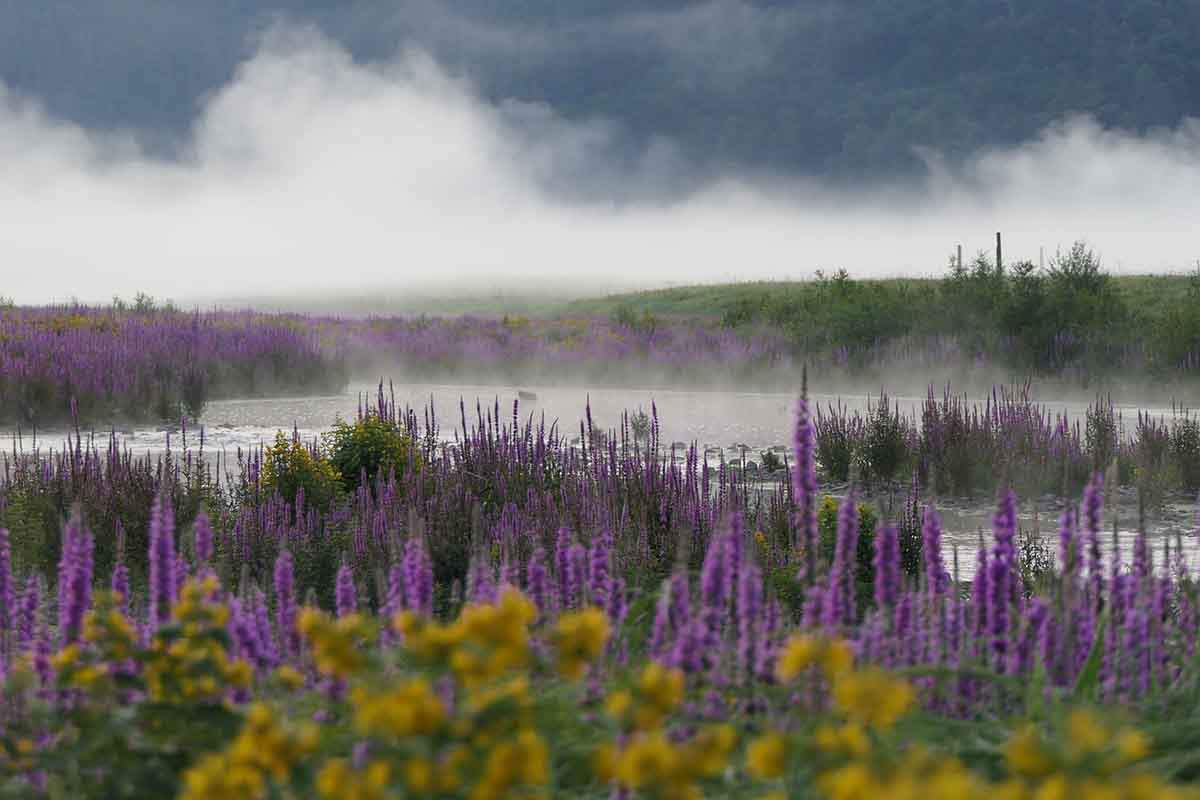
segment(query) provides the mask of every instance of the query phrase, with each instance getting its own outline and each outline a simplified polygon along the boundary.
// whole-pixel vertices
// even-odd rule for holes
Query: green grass
[[[611,316],[623,309],[674,319],[685,318],[720,319],[730,310],[743,303],[759,306],[770,303],[799,302],[813,295],[817,283],[812,280],[799,281],[754,281],[719,284],[704,284],[620,293],[569,301],[556,308],[552,304],[542,309],[563,316]],[[1187,275],[1144,275],[1113,276],[1119,293],[1131,309],[1149,319],[1157,319],[1171,301],[1186,293],[1191,277]],[[936,278],[887,278],[871,280],[855,280],[857,284],[870,289],[880,289],[921,295],[938,291],[944,280]]]

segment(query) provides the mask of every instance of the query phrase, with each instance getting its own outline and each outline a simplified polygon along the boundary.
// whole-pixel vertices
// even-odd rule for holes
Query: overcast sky
[[[712,162],[694,148],[601,115],[570,113],[538,101],[498,95],[479,72],[479,63],[550,62],[567,56],[540,24],[557,5],[539,0],[514,2],[502,23],[486,13],[484,0],[465,1],[455,17],[438,11],[442,4],[405,1],[381,16],[378,4],[295,2],[283,13],[243,14],[241,3],[39,2],[0,0],[0,295],[33,302],[148,292],[177,298],[455,281],[468,285],[510,278],[603,277],[622,284],[797,277],[844,266],[855,275],[937,274],[958,241],[970,256],[1004,230],[1008,258],[1031,258],[1086,238],[1114,271],[1183,270],[1200,257],[1195,228],[1200,209],[1200,123],[1138,136],[1102,128],[1085,118],[1063,118],[1031,141],[948,165],[929,152],[926,178],[833,186],[788,169]],[[772,12],[733,2],[608,2],[602,30],[653,40],[686,79],[742,80],[755,69],[755,47],[770,47]],[[742,43],[717,64],[710,52],[727,35]],[[71,41],[48,19],[72,14]],[[589,28],[581,24],[577,46],[588,47]],[[455,55],[457,42],[473,55],[469,62]]]

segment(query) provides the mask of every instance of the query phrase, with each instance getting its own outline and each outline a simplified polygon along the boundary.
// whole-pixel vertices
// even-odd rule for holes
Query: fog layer
[[[491,102],[420,50],[406,50],[387,63],[357,64],[341,48],[311,31],[276,26],[229,83],[204,101],[181,160],[150,155],[133,137],[92,132],[50,117],[32,99],[0,87],[0,293],[25,303],[69,299],[99,300],[140,291],[187,300],[251,293],[294,292],[369,285],[491,284],[510,279],[603,278],[622,285],[801,277],[845,266],[854,275],[938,274],[955,244],[962,241],[969,256],[1004,231],[1006,259],[1030,258],[1085,237],[1116,272],[1186,269],[1200,253],[1193,227],[1200,213],[1200,122],[1142,137],[1102,129],[1083,117],[1063,120],[1020,148],[980,153],[962,169],[948,170],[932,152],[926,181],[849,191],[798,178],[760,174],[702,174],[667,140],[656,141],[629,158],[619,127],[604,120],[568,123],[546,107],[512,100]]]

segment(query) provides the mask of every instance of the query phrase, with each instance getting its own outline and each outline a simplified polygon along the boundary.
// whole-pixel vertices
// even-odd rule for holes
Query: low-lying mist
[[[631,160],[611,156],[618,131],[605,120],[569,121],[543,106],[512,100],[490,102],[422,52],[407,49],[387,63],[362,64],[312,31],[276,27],[230,82],[201,106],[183,159],[150,156],[133,135],[100,134],[51,118],[35,102],[0,88],[0,263],[5,264],[0,293],[28,303],[77,298],[91,302],[141,290],[187,303],[383,286],[399,291],[433,286],[492,287],[512,280],[570,282],[579,279],[616,287],[739,279],[806,277],[818,269],[847,268],[854,275],[936,274],[958,241],[968,252],[990,247],[995,230],[1004,231],[1006,259],[1030,258],[1085,237],[1115,272],[1185,269],[1198,255],[1192,226],[1200,214],[1200,122],[1142,135],[1101,129],[1086,119],[1063,120],[1023,147],[982,153],[964,166],[950,168],[930,153],[928,178],[920,183],[836,189],[796,176],[705,172],[664,139]]]

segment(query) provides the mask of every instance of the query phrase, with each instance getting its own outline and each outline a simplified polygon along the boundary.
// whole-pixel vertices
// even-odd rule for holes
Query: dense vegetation
[[[46,426],[71,421],[84,423],[121,421],[178,420],[199,415],[209,399],[276,394],[310,394],[342,390],[348,377],[338,350],[322,345],[320,337],[299,318],[251,313],[188,313],[141,295],[133,305],[118,300],[108,307],[69,306],[29,308],[0,303],[0,425]]]
[[[587,798],[798,797],[850,800],[890,796],[1038,800],[1045,797],[1190,798],[1200,769],[1199,597],[1192,559],[1175,540],[1158,557],[1143,530],[1128,556],[1103,547],[1107,485],[1101,472],[1089,477],[1079,506],[1065,501],[1056,543],[1031,560],[1012,491],[999,491],[991,542],[979,544],[970,581],[947,556],[939,513],[930,503],[892,520],[848,498],[822,498],[817,488],[818,436],[805,401],[800,404],[790,479],[768,496],[722,470],[711,485],[693,450],[683,461],[664,457],[653,420],[644,446],[622,433],[591,430],[577,449],[549,430],[481,411],[452,445],[439,444],[434,419],[396,411],[383,397],[350,427],[375,422],[402,435],[422,468],[389,471],[317,508],[300,488],[288,499],[266,484],[268,470],[326,470],[337,449],[286,441],[252,458],[231,485],[222,485],[192,458],[122,459],[77,447],[59,457],[21,455],[0,480],[0,655],[6,702],[0,740],[0,792],[10,796],[241,798],[294,797]],[[393,441],[366,434],[343,437],[363,455],[383,464]],[[37,502],[76,508],[66,525],[28,519]]]
[[[857,280],[842,271],[806,282],[742,284],[688,287],[577,301],[568,306],[574,314],[611,314],[615,319],[646,324],[680,318],[718,318],[725,327],[745,331],[766,329],[785,336],[800,354],[838,354],[845,362],[862,366],[905,360],[914,353],[927,353],[931,362],[954,360],[1008,367],[1035,374],[1070,375],[1083,382],[1117,374],[1187,374],[1200,369],[1200,269],[1189,276],[1115,276],[1106,272],[1095,253],[1081,242],[1052,258],[1043,270],[1026,261],[997,268],[991,255],[982,253],[959,269],[953,263],[946,277],[938,279]]]

